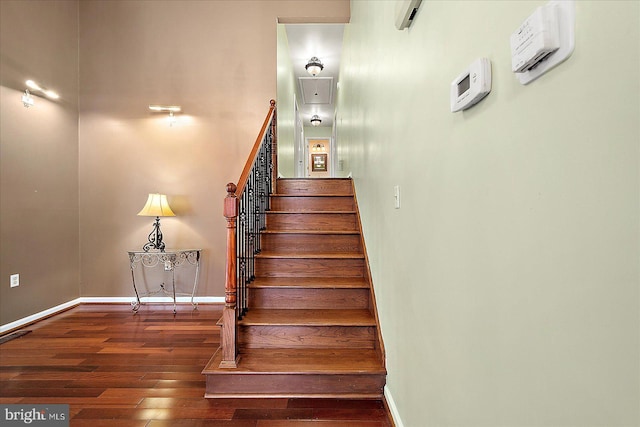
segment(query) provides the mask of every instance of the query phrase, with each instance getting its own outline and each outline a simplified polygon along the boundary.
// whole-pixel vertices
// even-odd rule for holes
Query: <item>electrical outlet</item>
[[[12,274],[10,277],[10,287],[18,287],[19,285],[19,274]]]
[[[394,193],[395,205],[395,209],[400,209],[400,188],[397,184],[395,187],[394,185]]]

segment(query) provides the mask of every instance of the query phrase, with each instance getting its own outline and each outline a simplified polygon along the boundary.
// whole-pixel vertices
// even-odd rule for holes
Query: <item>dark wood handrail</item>
[[[275,113],[276,105],[276,101],[272,99],[270,102],[270,107],[259,134],[254,144],[251,152],[244,167],[237,184],[235,193],[237,197],[240,197],[245,188],[249,178],[249,174],[258,154],[260,146],[266,134],[269,130],[270,123]],[[277,176],[277,170],[274,170],[274,176]]]
[[[236,186],[232,183],[227,184],[223,213],[227,222],[227,242],[225,276],[225,307],[223,311],[221,334],[221,368],[236,368],[238,361],[238,319],[244,315],[248,308],[248,283],[253,280],[255,255],[260,252],[260,232],[266,225],[265,212],[269,210],[269,196],[274,192],[277,175],[277,144],[276,103],[271,99],[269,111]]]

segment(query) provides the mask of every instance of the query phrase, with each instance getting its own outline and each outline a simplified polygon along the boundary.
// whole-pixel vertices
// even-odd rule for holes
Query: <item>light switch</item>
[[[399,209],[400,207],[400,188],[397,184],[395,187],[394,185],[394,193],[395,209]]]

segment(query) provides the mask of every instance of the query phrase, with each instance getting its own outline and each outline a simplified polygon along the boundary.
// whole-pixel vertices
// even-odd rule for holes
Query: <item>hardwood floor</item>
[[[32,332],[0,345],[0,403],[70,404],[71,426],[163,427],[238,426],[273,427],[314,426],[377,427],[393,425],[382,400],[297,399],[204,399],[205,379],[201,371],[219,345],[219,327],[215,325],[222,312],[222,305],[201,305],[194,312],[189,305],[179,305],[177,316],[172,314],[172,305],[143,305],[135,316],[128,305],[110,305],[86,304],[23,328]]]

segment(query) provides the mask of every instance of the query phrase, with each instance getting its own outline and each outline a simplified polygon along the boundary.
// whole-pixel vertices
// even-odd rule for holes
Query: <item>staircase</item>
[[[237,323],[237,367],[222,367],[222,349],[218,349],[203,371],[206,376],[206,398],[275,397],[382,398],[386,375],[383,349],[352,183],[351,179],[277,179],[275,194],[271,195],[271,208],[266,214],[266,229],[261,232],[261,252],[255,256],[255,279],[248,285],[248,312]]]

